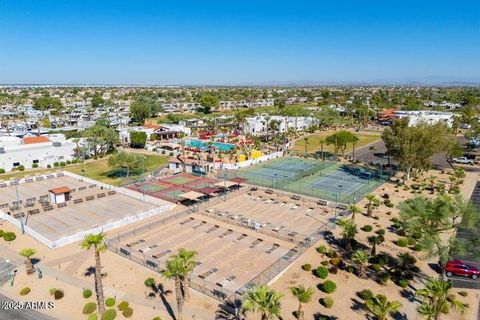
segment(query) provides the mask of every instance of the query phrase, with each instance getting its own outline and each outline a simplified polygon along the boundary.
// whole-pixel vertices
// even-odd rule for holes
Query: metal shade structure
[[[204,195],[205,194],[194,191],[190,191],[183,194],[179,195],[179,197],[190,200],[194,201],[199,199],[200,198],[204,196]]]

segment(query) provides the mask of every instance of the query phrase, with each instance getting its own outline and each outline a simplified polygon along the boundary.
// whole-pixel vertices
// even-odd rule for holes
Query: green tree
[[[190,292],[189,288],[190,276],[197,264],[195,259],[199,253],[194,250],[187,250],[183,248],[179,248],[178,256],[184,264],[185,271],[185,275],[182,279],[182,289],[184,294],[184,298],[187,303],[190,299]]]
[[[97,300],[98,309],[100,314],[103,314],[105,311],[104,297],[102,279],[102,275],[101,270],[102,268],[100,256],[100,253],[105,251],[106,247],[104,234],[102,232],[98,234],[90,234],[85,237],[81,244],[81,247],[86,250],[94,249],[95,261],[95,271],[94,273],[95,289]]]
[[[383,235],[372,235],[367,238],[367,240],[372,247],[371,248],[371,255],[376,255],[376,246],[379,245],[385,241],[385,239]]]
[[[378,320],[382,320],[386,319],[387,315],[392,314],[398,311],[402,306],[400,302],[395,300],[393,301],[388,301],[385,295],[376,295],[366,301],[365,305],[370,313],[372,313]]]
[[[105,104],[105,100],[103,98],[101,94],[95,94],[91,99],[91,104],[93,108],[97,108]]]
[[[353,220],[349,219],[340,219],[336,222],[341,228],[342,229],[341,233],[346,250],[350,252],[352,249],[352,243],[355,239],[356,234],[358,233],[357,226]]]
[[[308,154],[308,152],[309,139],[308,137],[304,137],[303,139],[304,141],[304,145],[305,149],[304,154],[306,158]]]
[[[344,156],[345,150],[348,144],[348,143],[352,143],[354,142],[356,136],[351,132],[342,130],[344,131],[338,131],[333,134],[326,137],[325,140],[327,143],[334,146],[335,154],[337,154],[339,150],[341,155]]]
[[[399,206],[401,220],[405,223],[407,229],[410,234],[420,234],[422,237],[419,242],[421,248],[426,253],[428,257],[438,257],[443,279],[446,279],[445,270],[446,263],[453,253],[463,253],[472,243],[472,239],[455,238],[455,235],[461,225],[464,230],[472,230],[478,223],[478,215],[472,203],[468,201],[464,201],[460,194],[453,197],[446,195],[441,195],[434,199],[427,199],[423,197],[418,197],[401,202]]]
[[[137,148],[144,149],[146,145],[147,137],[147,136],[146,132],[142,131],[131,131],[130,134],[130,144],[132,148]]]
[[[151,117],[158,112],[162,112],[162,108],[158,102],[156,98],[151,95],[145,94],[137,96],[131,104],[130,109],[130,116],[133,122],[142,126],[145,122],[145,120]]]
[[[366,198],[368,201],[367,205],[366,203],[367,212],[367,216],[371,217],[374,210],[376,208],[380,206],[380,200],[373,194],[368,194],[367,193]]]
[[[370,253],[366,250],[357,250],[355,251],[354,251],[351,257],[352,261],[356,263],[358,265],[359,269],[359,274],[360,278],[365,279],[367,275],[366,271],[367,269],[367,265],[370,258]]]
[[[31,258],[36,252],[36,249],[32,248],[24,248],[26,249],[22,249],[19,253],[19,255],[25,258],[26,273],[29,274],[31,274],[35,272],[35,269],[32,263]]]
[[[392,125],[383,131],[382,138],[386,146],[388,155],[394,158],[399,164],[400,168],[404,173],[404,183],[408,180],[413,170],[420,172],[430,168],[430,162],[431,158],[435,153],[449,150],[454,140],[454,138],[448,128],[444,124],[440,123],[431,125],[423,122],[414,126],[409,126],[409,118],[404,118],[399,120],[395,120]]]
[[[420,314],[429,320],[436,320],[440,319],[441,314],[448,314],[452,308],[453,308],[463,313],[467,306],[455,298],[457,297],[451,292],[453,282],[449,281],[438,280],[431,278],[426,283],[425,287],[416,291],[417,296],[421,297],[422,301],[421,305],[417,309]]]
[[[354,204],[350,204],[348,208],[348,211],[352,214],[351,219],[354,220],[355,220],[355,216],[356,214],[360,214],[361,213],[361,209],[357,206]]]
[[[129,177],[131,171],[139,167],[141,160],[140,156],[136,154],[132,153],[128,153],[124,151],[120,151],[115,154],[111,155],[108,159],[108,166],[116,170],[123,169],[127,170],[127,177]]]
[[[220,100],[216,97],[211,95],[205,95],[200,98],[199,102],[202,108],[199,111],[202,113],[207,114],[211,113],[211,110],[219,105]]]
[[[311,301],[314,291],[312,287],[306,288],[302,285],[298,285],[300,286],[291,287],[290,290],[293,296],[294,295],[297,299],[299,304],[297,312],[296,317],[303,320],[304,318],[303,304],[308,303]]]
[[[95,156],[101,155],[105,156],[107,152],[113,149],[115,145],[119,142],[119,138],[117,133],[114,128],[111,128],[99,125],[94,125],[94,126],[86,130],[85,135],[86,141],[89,149],[94,151]]]
[[[261,320],[267,320],[276,319],[280,318],[281,314],[281,304],[280,302],[284,295],[280,292],[275,291],[271,289],[266,285],[262,285],[262,286],[254,288],[246,292],[244,300],[244,308],[246,311],[250,311],[254,313],[258,312],[261,316]]]
[[[166,268],[163,272],[163,276],[169,279],[173,279],[175,283],[175,288],[177,307],[177,319],[182,320],[183,316],[184,296],[183,296],[181,284],[187,273],[184,262],[178,255],[172,255],[166,262]]]

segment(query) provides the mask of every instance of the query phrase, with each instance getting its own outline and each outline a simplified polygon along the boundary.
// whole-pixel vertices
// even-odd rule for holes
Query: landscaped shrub
[[[115,305],[115,301],[116,302],[114,298],[110,297],[111,298],[107,298],[105,302],[105,304],[107,307],[111,307]]]
[[[389,279],[390,279],[390,276],[388,272],[384,272],[380,274],[379,274],[378,278],[379,282],[381,285],[385,285],[387,284]]]
[[[400,247],[407,247],[408,243],[408,240],[405,238],[399,238],[395,243]]]
[[[13,232],[5,232],[3,235],[4,240],[9,242],[15,240],[16,238],[16,234]]]
[[[26,288],[22,288],[20,291],[20,295],[23,296],[29,294],[31,291],[32,290],[28,287],[24,287]]]
[[[360,229],[366,232],[370,232],[374,229],[373,228],[372,226],[367,224],[368,225],[365,225]]]
[[[5,169],[1,168],[0,169],[0,174],[2,174],[6,173]]]
[[[56,288],[51,288],[50,290],[49,288],[49,293],[50,295],[54,295],[57,290]]]
[[[317,246],[316,251],[321,254],[325,254],[327,252],[327,248],[323,245],[322,245],[318,247]]]
[[[32,166],[32,168],[38,168],[38,164],[37,163],[33,163]]]
[[[129,303],[127,301],[123,301],[119,303],[118,306],[117,306],[120,311],[122,311],[129,307]]]
[[[162,320],[159,316],[152,319],[153,320]]]
[[[88,298],[92,296],[92,291],[89,289],[85,289],[83,292],[83,297],[87,299]]]
[[[329,296],[328,296],[326,297],[325,297],[321,299],[321,303],[324,307],[329,308],[331,308],[333,306],[334,302],[333,298]]]
[[[404,279],[401,279],[397,281],[397,285],[398,285],[403,288],[406,288],[407,287],[409,283],[408,280]]]
[[[326,256],[327,254],[327,257],[331,259],[334,258],[338,257],[338,253],[335,250],[331,249],[327,252]]]
[[[117,313],[115,309],[108,309],[102,314],[101,319],[102,320],[112,320],[116,318],[117,314]]]
[[[339,266],[341,262],[341,259],[337,257],[336,258],[332,258],[330,261],[330,265],[331,264],[334,266]]]
[[[411,250],[418,252],[422,250],[422,246],[421,245],[417,243],[418,244],[416,244],[410,248],[413,249]]]
[[[97,320],[98,318],[97,314],[90,314],[87,319],[88,320]]]
[[[331,281],[332,280],[328,280],[321,284],[321,290],[324,292],[329,294],[334,292],[336,290],[336,286],[335,282]]]
[[[127,318],[131,317],[133,313],[133,309],[129,307],[130,308],[127,308],[122,312],[123,316]]]
[[[311,271],[311,264],[303,264],[301,268],[306,271]]]
[[[313,274],[317,277],[323,279],[327,278],[328,274],[329,274],[329,270],[325,267],[324,266],[320,266],[313,270]]]
[[[373,292],[369,289],[365,289],[359,292],[358,291],[358,296],[363,300],[368,300],[372,298],[373,296]]]
[[[327,260],[323,260],[321,263],[322,266],[326,266],[329,265],[330,262]]]
[[[62,161],[62,162],[59,163],[60,167],[65,167],[66,165],[66,163]]]
[[[374,271],[379,272],[382,270],[382,266],[378,264],[372,264],[371,266],[370,264],[370,269]]]
[[[58,162],[54,162],[53,165],[54,167],[58,167],[59,165],[59,163]]]
[[[408,237],[407,240],[408,245],[411,246],[415,245],[416,244],[416,240],[410,237]]]
[[[384,236],[385,234],[385,229],[379,229],[374,232],[378,235]]]
[[[349,273],[353,273],[355,271],[355,267],[353,266],[349,265],[344,269]]]
[[[16,168],[20,171],[24,171],[25,169],[26,168],[22,165],[20,165]]]
[[[51,165],[49,164],[48,163],[47,168],[51,168]]]
[[[338,270],[338,268],[334,266],[333,265],[330,269],[329,267],[329,272],[332,274],[337,274]]]
[[[145,286],[149,287],[153,287],[151,286],[155,285],[155,279],[150,277],[148,278],[144,281]]]
[[[92,302],[88,302],[90,303],[85,304],[82,311],[83,314],[89,314],[93,313],[96,309],[97,307],[96,303]]]
[[[55,300],[59,300],[63,298],[64,296],[64,292],[61,290],[56,290],[54,294],[54,296]]]
[[[71,165],[69,164],[73,163],[69,160],[67,160],[66,163],[67,165]]]

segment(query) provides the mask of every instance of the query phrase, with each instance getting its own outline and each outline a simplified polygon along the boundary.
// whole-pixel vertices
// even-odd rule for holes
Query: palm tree
[[[385,241],[385,240],[384,236],[380,235],[371,235],[373,236],[369,236],[367,239],[370,245],[372,246],[371,251],[371,255],[376,255],[376,246],[379,245]]]
[[[451,293],[452,285],[451,281],[438,280],[431,278],[427,281],[425,288],[416,291],[417,295],[422,298],[422,303],[417,309],[420,314],[430,320],[439,320],[441,314],[448,314],[451,308],[453,308],[463,313],[467,306],[457,299],[455,295]]]
[[[307,156],[308,152],[309,138],[308,137],[304,137],[303,139],[304,141],[305,151],[304,156],[305,154],[305,158]]]
[[[403,306],[399,301],[393,300],[395,301],[388,301],[386,296],[379,294],[367,300],[365,304],[367,308],[378,320],[382,320],[386,319],[387,315],[394,313]]]
[[[24,248],[26,249],[22,249],[19,253],[19,255],[25,258],[26,273],[29,274],[31,274],[35,272],[35,269],[32,263],[31,258],[36,252],[36,249],[34,248]]]
[[[234,299],[236,300],[228,300],[223,303],[225,304],[221,304],[219,309],[216,311],[215,316],[215,320],[245,320],[246,318],[244,317],[245,313],[245,310],[244,310],[242,301],[238,299]]]
[[[341,234],[347,251],[351,251],[352,249],[352,243],[355,238],[355,236],[357,233],[357,227],[355,223],[350,219],[339,219],[337,223],[342,229]]]
[[[351,204],[350,206],[349,204],[348,211],[352,214],[351,219],[351,220],[355,220],[355,216],[357,213],[361,213],[361,209],[357,206],[353,204]]]
[[[169,279],[173,279],[175,283],[175,288],[177,307],[177,320],[183,320],[183,313],[184,297],[182,293],[182,279],[186,278],[187,272],[183,259],[176,255],[172,255],[166,262],[166,268],[163,272],[163,276]]]
[[[100,257],[100,253],[105,251],[106,248],[104,240],[105,240],[104,234],[101,232],[98,234],[90,234],[85,237],[81,244],[81,247],[86,250],[90,250],[93,246],[95,257],[95,271],[94,275],[95,287],[99,312],[102,315],[105,311],[104,297],[103,288],[101,270],[102,269]]]
[[[370,258],[370,253],[366,250],[357,250],[355,251],[354,251],[351,257],[352,261],[356,263],[359,267],[359,277],[363,279],[365,279],[367,275],[366,270],[367,264]]]
[[[298,310],[296,315],[297,319],[304,319],[304,314],[302,306],[303,303],[307,303],[311,301],[314,291],[312,287],[310,287],[306,289],[303,285],[298,285],[300,286],[292,287],[290,289],[291,293],[296,297],[299,303]]]
[[[275,291],[271,289],[266,285],[262,285],[262,286],[254,288],[247,292],[246,293],[244,301],[244,308],[246,311],[257,312],[261,314],[261,320],[268,320],[278,318],[280,318],[281,312],[281,307],[280,300],[284,297],[283,293]]]
[[[187,250],[183,248],[180,248],[178,253],[178,257],[183,261],[186,273],[185,277],[182,280],[182,289],[184,294],[184,298],[186,302],[188,302],[190,298],[189,284],[190,280],[190,276],[196,266],[196,262],[195,259],[198,254],[198,252],[194,250]]]
[[[326,143],[325,138],[320,138],[319,142],[321,149],[321,157],[323,161],[325,159],[324,152],[324,146]]]
[[[367,206],[366,204],[367,212],[367,216],[371,217],[374,209],[380,205],[380,202],[378,198],[373,194],[368,194],[367,193],[366,198],[368,201]]]

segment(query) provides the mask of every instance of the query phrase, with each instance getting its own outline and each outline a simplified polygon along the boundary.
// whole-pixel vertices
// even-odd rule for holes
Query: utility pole
[[[20,203],[18,189],[17,184],[15,184],[15,187],[18,210],[20,210]],[[21,212],[19,212],[20,216],[21,231],[23,235],[25,232],[24,224],[22,216],[23,213]]]

